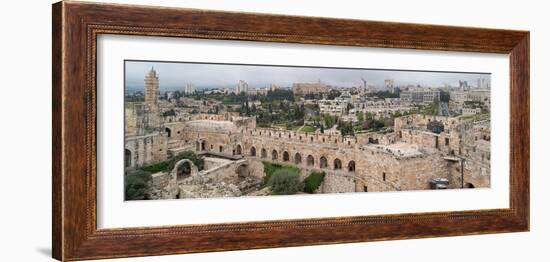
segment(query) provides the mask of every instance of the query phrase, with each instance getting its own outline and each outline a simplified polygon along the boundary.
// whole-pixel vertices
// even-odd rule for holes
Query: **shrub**
[[[270,179],[272,175],[275,171],[284,169],[285,170],[289,170],[294,172],[299,173],[300,171],[297,167],[286,165],[277,164],[265,161],[262,161],[262,162],[264,166],[264,171],[266,175],[263,177],[262,186],[267,186]]]
[[[319,187],[323,181],[325,176],[325,172],[311,172],[304,180],[304,192],[309,193],[314,193]]]
[[[154,173],[163,172],[168,170],[168,165],[169,165],[168,161],[163,161],[165,162],[162,162],[147,166],[140,168],[143,171]]]
[[[269,180],[268,185],[273,194],[278,195],[288,195],[295,194],[303,189],[303,184],[300,180],[299,173],[294,170],[284,168],[286,169],[281,169],[277,170],[270,176]]]
[[[150,186],[149,182],[152,180],[151,173],[141,170],[138,170],[127,173],[125,176],[125,180],[124,182],[125,188],[125,200],[141,200],[148,199],[148,194]]]

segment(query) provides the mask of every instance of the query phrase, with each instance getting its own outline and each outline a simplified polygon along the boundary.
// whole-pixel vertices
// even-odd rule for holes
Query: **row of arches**
[[[291,162],[297,165],[301,165],[303,161],[301,153],[295,153],[291,160],[291,154],[287,151],[283,151],[282,157],[279,156],[279,152],[275,149],[271,151],[268,156],[268,151],[263,147],[260,152],[260,158],[269,158],[273,161],[279,161],[280,158],[284,162]],[[343,163],[339,158],[335,158],[332,162],[333,164],[332,166],[334,170],[339,170],[343,169]],[[318,168],[328,168],[328,160],[325,156],[321,156],[318,161]],[[316,166],[316,162],[315,158],[311,155],[307,155],[305,162],[306,166]],[[355,160],[350,160],[346,166],[347,172],[355,172],[356,166]],[[250,156],[257,157],[257,150],[254,146],[250,148]]]
[[[196,151],[208,151],[208,150],[212,151],[216,150],[220,153],[223,153],[226,148],[225,149],[223,145],[218,145],[216,149],[214,149],[214,145],[211,144],[209,150],[207,147],[207,142],[204,140],[200,140],[202,141],[196,141],[195,143],[195,147]],[[243,153],[243,149],[241,145],[240,144],[238,145],[232,149],[232,154],[235,155],[242,155]]]
[[[259,153],[261,158],[267,159],[271,159],[273,161],[291,162],[297,165],[302,165],[304,161],[302,154],[298,153],[298,152],[292,155],[287,151],[283,151],[281,156],[278,151],[274,149],[269,153],[266,148],[262,148]],[[317,159],[311,155],[307,155],[305,158],[305,166],[316,167],[325,169],[329,168],[329,163],[328,159],[324,156],[322,156]],[[343,162],[338,158],[332,159],[332,169],[337,170],[343,170],[344,166]],[[354,160],[350,160],[344,168],[349,172],[355,172],[356,168],[356,164]],[[203,151],[207,150],[206,145],[206,141],[202,140],[196,142],[196,146],[197,150]],[[232,151],[232,155],[243,155],[243,147],[239,144],[237,144]],[[249,150],[249,155],[255,157],[258,155],[256,147],[252,146]],[[220,145],[218,149],[220,153],[224,151],[223,145]]]

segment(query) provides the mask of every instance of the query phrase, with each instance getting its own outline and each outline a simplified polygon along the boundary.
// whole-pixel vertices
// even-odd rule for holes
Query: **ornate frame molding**
[[[53,257],[60,260],[92,259],[245,249],[431,237],[529,231],[529,31],[519,31],[335,19],[211,11],[186,9],[89,3],[65,1],[53,4],[53,60],[52,95],[53,196]],[[258,41],[433,50],[501,53],[510,54],[510,126],[511,155],[510,172],[510,208],[472,211],[442,212],[253,222],[136,228],[98,229],[96,225],[96,101],[96,43],[99,34],[114,34]]]

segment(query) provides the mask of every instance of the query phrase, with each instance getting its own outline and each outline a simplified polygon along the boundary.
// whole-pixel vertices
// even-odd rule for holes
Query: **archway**
[[[320,159],[320,168],[327,168],[328,164],[328,162],[326,158],[327,157],[322,156]]]
[[[170,173],[171,177],[175,180],[184,179],[190,176],[194,176],[198,174],[198,169],[191,160],[187,159],[182,159],[176,163]]]
[[[171,129],[166,127],[165,130],[166,134],[167,132],[167,137],[169,137],[170,139],[171,135]]]
[[[340,159],[336,158],[333,163],[334,165],[334,169],[337,170],[342,169],[342,163]]]
[[[184,179],[190,176],[191,174],[191,164],[188,162],[182,162],[178,167],[176,171],[176,179],[179,180]]]
[[[262,148],[261,151],[261,157],[263,158],[267,158],[267,152],[265,148]]]
[[[242,155],[242,146],[241,145],[237,145],[236,152],[237,155]]]
[[[273,150],[272,153],[272,160],[275,161],[278,159],[278,154],[276,150]]]
[[[290,160],[289,153],[286,151],[284,151],[283,154],[283,160],[284,162],[288,162]]]
[[[256,151],[255,147],[251,147],[250,151],[250,155],[252,156],[256,156]]]
[[[130,150],[126,149],[125,150],[125,167],[127,168],[132,166],[132,154]]]
[[[307,166],[314,166],[314,157],[312,155],[308,155],[306,159],[306,162]]]
[[[302,160],[301,155],[298,153],[296,153],[294,159],[294,163],[298,165],[299,164],[301,164]]]
[[[222,153],[223,151],[223,146],[220,145],[219,148],[219,152]]]
[[[348,164],[348,171],[351,172],[355,172],[355,167],[356,169],[355,165],[355,161],[350,161]]]
[[[475,186],[471,183],[466,183],[465,186],[465,188],[475,188]]]
[[[204,151],[206,150],[206,141],[202,141],[201,144],[201,150]]]

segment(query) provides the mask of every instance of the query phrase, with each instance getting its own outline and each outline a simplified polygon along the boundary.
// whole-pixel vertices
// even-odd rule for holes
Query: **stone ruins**
[[[167,121],[159,114],[157,105],[158,77],[152,69],[146,78],[146,102],[126,102],[125,164],[128,170],[163,161],[184,151],[192,151],[205,157],[205,168],[199,172],[189,160],[181,160],[171,172],[153,174],[154,198],[222,197],[248,195],[267,195],[267,189],[260,190],[261,180],[264,174],[262,161],[292,165],[300,168],[302,177],[313,171],[324,171],[326,175],[318,193],[371,192],[431,189],[434,180],[448,180],[448,188],[490,187],[490,119],[480,120],[475,118],[410,115],[396,118],[393,133],[366,133],[349,136],[299,132],[257,127],[255,117],[242,117],[234,113],[212,114],[190,114],[175,121]],[[175,168],[184,163],[190,164],[192,172],[188,177],[178,178]],[[425,127],[432,121],[443,123],[444,131],[440,133],[431,132]]]

